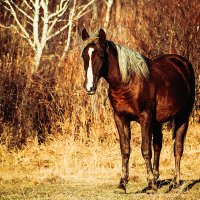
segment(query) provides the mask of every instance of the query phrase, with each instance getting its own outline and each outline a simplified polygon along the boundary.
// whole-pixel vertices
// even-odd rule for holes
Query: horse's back
[[[177,69],[178,68],[179,73],[183,75],[191,84],[194,84],[194,72],[192,66],[192,65],[185,57],[175,54],[166,54],[159,56],[155,57],[152,59],[153,63],[157,63],[161,66],[168,64],[169,64],[175,68],[173,69]],[[161,71],[164,69],[160,68]]]
[[[173,117],[183,115],[189,117],[193,106],[194,100],[195,91],[194,72],[191,63],[185,58],[179,55],[171,54],[166,54],[168,55],[163,55],[152,59],[151,67],[150,67],[152,78],[155,83],[156,93],[156,119],[159,121],[166,121]]]

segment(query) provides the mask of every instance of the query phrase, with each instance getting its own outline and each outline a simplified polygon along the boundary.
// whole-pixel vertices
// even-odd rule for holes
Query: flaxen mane
[[[146,62],[143,56],[137,52],[134,51],[122,45],[116,45],[118,54],[118,59],[120,71],[122,78],[122,82],[127,83],[128,83],[132,75],[133,74],[135,74],[137,76],[147,78],[149,77],[149,70]]]

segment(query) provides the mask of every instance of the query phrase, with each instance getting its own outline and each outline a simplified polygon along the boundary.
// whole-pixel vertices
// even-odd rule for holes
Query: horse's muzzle
[[[95,94],[96,90],[96,86],[94,84],[93,87],[89,88],[89,89],[85,86],[86,93],[89,95],[91,95]]]
[[[86,89],[87,95],[94,95],[96,91],[97,90],[87,91]]]

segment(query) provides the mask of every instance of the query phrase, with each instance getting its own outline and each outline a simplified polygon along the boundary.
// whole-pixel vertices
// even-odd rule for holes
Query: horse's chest
[[[117,92],[110,92],[109,96],[111,103],[112,106],[115,112],[121,115],[128,115],[133,117],[137,114],[138,108],[137,97],[133,92],[127,91],[119,92],[119,91]]]

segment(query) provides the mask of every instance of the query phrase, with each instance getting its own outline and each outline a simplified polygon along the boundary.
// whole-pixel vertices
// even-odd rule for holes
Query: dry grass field
[[[128,0],[114,1],[110,14],[110,20],[106,31],[107,39],[119,44],[125,45],[140,52],[150,58],[159,54],[168,53],[174,53],[179,54],[189,59],[193,65],[196,78],[196,99],[185,143],[185,149],[181,164],[181,187],[176,190],[171,190],[171,183],[174,171],[174,164],[172,134],[164,125],[163,130],[163,148],[161,153],[159,189],[155,195],[147,195],[144,190],[147,185],[145,164],[140,151],[141,139],[140,126],[132,122],[132,139],[131,144],[132,150],[130,162],[130,179],[126,194],[116,190],[121,174],[121,158],[118,134],[114,122],[112,109],[107,96],[107,84],[101,79],[95,96],[87,96],[83,87],[84,77],[83,62],[81,56],[82,47],[81,34],[82,29],[86,27],[89,32],[96,33],[100,27],[105,29],[104,24],[107,5],[103,0],[94,2],[87,14],[73,24],[70,46],[66,56],[61,60],[62,53],[68,33],[68,29],[47,43],[44,49],[39,69],[33,72],[34,66],[34,52],[26,40],[14,29],[0,26],[0,200],[31,199],[37,200],[88,199],[94,200],[99,199],[105,200],[128,199],[188,200],[192,199],[196,200],[200,199],[200,88],[200,59],[199,52],[200,36],[199,32],[200,6],[199,0],[190,0],[175,1],[159,0],[155,1],[145,0]],[[0,23],[8,26],[12,24],[16,25],[11,14],[3,6],[0,1]],[[28,31],[29,34],[32,30],[19,9],[19,19]],[[49,1],[50,13],[55,7],[54,3],[60,1]],[[75,1],[82,6],[90,0]],[[67,11],[67,16],[73,5],[71,3]],[[120,10],[117,10],[117,3],[121,2]],[[61,28],[58,23],[54,31]],[[25,5],[19,1],[12,1]],[[40,23],[39,28],[44,24]]]
[[[171,133],[165,129],[163,133],[164,134],[163,147],[161,155],[160,169],[159,190],[155,195],[149,195],[145,194],[146,178],[146,171],[144,162],[140,150],[140,132],[138,124],[132,124],[132,150],[130,164],[130,180],[127,193],[126,195],[121,191],[116,190],[117,185],[120,178],[121,168],[121,158],[118,138],[115,133],[117,131],[113,128],[114,133],[109,133],[112,138],[106,140],[102,142],[97,141],[94,137],[91,142],[84,140],[82,142],[73,140],[75,138],[65,135],[50,136],[45,145],[38,145],[37,141],[30,141],[22,150],[9,150],[4,146],[0,146],[0,156],[1,160],[0,167],[0,199],[114,199],[193,199],[200,199],[200,149],[199,145],[200,141],[200,125],[190,125],[185,144],[185,150],[181,165],[181,176],[182,184],[180,188],[175,190],[170,190],[170,186],[173,175],[174,166],[173,151],[171,137]],[[100,134],[98,129],[95,134]]]

